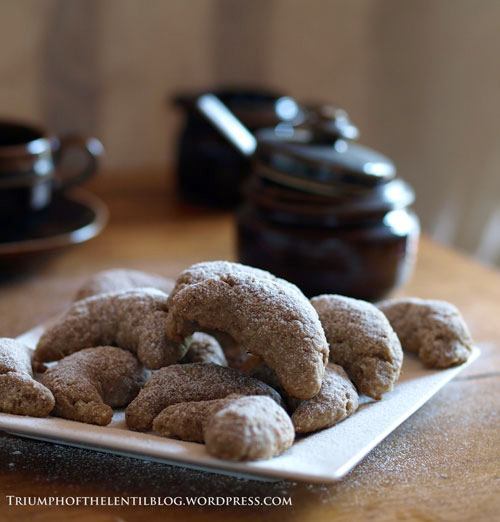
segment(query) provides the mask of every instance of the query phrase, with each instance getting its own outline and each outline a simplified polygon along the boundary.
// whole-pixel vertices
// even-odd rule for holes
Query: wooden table
[[[209,520],[249,520],[352,521],[380,520],[467,521],[492,520],[500,516],[500,274],[424,238],[422,242],[416,273],[404,293],[450,300],[462,310],[482,351],[480,359],[439,393],[382,443],[339,484],[322,486],[284,482],[273,483],[243,480],[95,452],[22,439],[4,434],[0,435],[0,520],[29,521],[75,520],[80,521]],[[38,273],[0,285],[0,336],[14,336],[61,310],[70,299],[83,277],[99,269],[116,266],[137,267],[173,276],[183,267],[201,259],[234,258],[233,223],[230,214],[191,208],[174,203],[167,190],[155,177],[146,184],[101,182],[93,187],[109,204],[112,216],[109,226],[99,238],[67,252],[40,269]],[[294,506],[277,508],[107,507],[8,507],[5,495],[32,496],[176,496],[291,497]]]

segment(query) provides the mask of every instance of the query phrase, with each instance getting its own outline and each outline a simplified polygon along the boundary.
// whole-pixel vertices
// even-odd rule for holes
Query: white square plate
[[[480,354],[476,347],[468,362],[458,367],[437,371],[424,368],[417,358],[411,355],[405,355],[401,377],[394,390],[378,402],[363,398],[360,408],[354,415],[333,427],[297,440],[289,450],[279,457],[268,460],[246,463],[224,461],[211,457],[206,453],[203,445],[164,438],[148,433],[140,433],[127,430],[123,412],[116,412],[110,425],[103,427],[52,417],[38,418],[0,414],[0,429],[18,435],[101,451],[221,473],[260,478],[326,483],[337,481],[345,475],[372,449],[435,394],[441,388],[476,359]],[[35,345],[44,328],[38,327],[17,338],[31,347]]]

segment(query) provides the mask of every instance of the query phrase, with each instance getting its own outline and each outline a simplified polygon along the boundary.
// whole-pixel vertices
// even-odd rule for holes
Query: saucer
[[[99,234],[106,224],[108,217],[108,210],[104,203],[94,195],[82,189],[74,189],[70,192],[55,194],[49,207],[20,222],[13,223],[6,227],[0,227],[0,272],[19,269],[39,261],[49,255],[67,247],[88,241]]]

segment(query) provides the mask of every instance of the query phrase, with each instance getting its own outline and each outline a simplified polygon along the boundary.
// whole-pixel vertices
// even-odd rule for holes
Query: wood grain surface
[[[0,520],[105,522],[157,520],[224,520],[377,521],[408,520],[433,521],[477,521],[498,519],[500,511],[500,274],[424,238],[421,245],[416,272],[411,282],[401,293],[450,300],[461,309],[482,352],[480,359],[439,393],[384,441],[340,483],[333,485],[313,485],[285,482],[262,482],[238,479],[86,450],[72,448],[0,434]],[[101,236],[40,266],[38,272],[2,282],[0,288],[0,336],[15,336],[64,308],[85,276],[105,267],[122,266],[150,270],[172,277],[189,263],[201,260],[234,257],[233,220],[230,214],[193,208],[175,202],[160,178],[153,177],[146,183],[124,181],[117,187],[115,176],[113,184],[102,181],[92,187],[110,206],[112,218],[109,225]],[[293,505],[285,507],[78,507],[9,506],[6,495],[27,496],[84,496],[235,497],[290,497]]]

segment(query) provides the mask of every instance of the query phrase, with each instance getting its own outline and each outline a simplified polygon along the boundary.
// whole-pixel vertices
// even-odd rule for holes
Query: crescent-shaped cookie
[[[294,286],[271,276],[262,277],[259,270],[255,273],[249,266],[244,269],[238,268],[221,275],[214,275],[197,283],[181,285],[169,301],[169,310],[166,329],[167,335],[172,342],[179,342],[194,331],[221,332],[228,334],[244,351],[260,356],[276,373],[280,382],[289,395],[301,399],[311,398],[318,393],[328,358],[328,345],[316,312],[304,295]]]
[[[53,414],[68,419],[99,425],[107,425],[112,420],[113,408],[126,406],[138,393],[144,381],[144,374],[143,367],[131,353],[117,347],[106,346],[84,349],[66,357],[50,368],[41,377],[41,382],[53,393],[56,402]]]
[[[398,336],[405,350],[416,353],[425,365],[432,368],[445,368],[464,363],[469,357],[472,352],[473,342],[467,326],[460,313],[456,307],[448,302],[436,300],[425,300],[417,298],[400,298],[383,301],[378,305],[381,311],[385,314]]]
[[[232,400],[211,416],[204,428],[204,436],[207,452],[215,457],[228,460],[246,461],[250,460],[267,459],[279,455],[292,446],[295,435],[293,425],[288,415],[282,407],[268,397],[262,396],[251,396]]]
[[[281,399],[278,393],[264,383],[245,375],[238,370],[213,364],[192,363],[167,366],[154,372],[140,393],[129,405],[126,410],[126,421],[129,428],[139,431],[146,431],[150,429],[156,416],[168,406],[176,403],[211,400],[224,398],[231,394],[250,395],[267,395],[280,404]]]
[[[41,337],[35,350],[34,359],[37,363],[56,360],[82,349],[97,346],[115,346],[132,351],[147,368],[154,369],[175,363],[185,355],[187,347],[181,342],[175,344],[168,342],[165,333],[165,323],[167,315],[167,295],[159,290],[148,288],[139,289],[96,295],[74,303],[55,323],[48,327]]]
[[[185,441],[197,442],[201,443],[204,442],[204,427],[212,415],[231,401],[241,396],[236,394],[232,394],[225,398],[210,400],[178,403],[168,406],[157,415],[153,423],[153,430],[160,435],[166,437],[179,439]]]
[[[289,405],[293,412],[291,417],[296,433],[307,433],[312,432],[330,427],[350,416],[357,410],[359,401],[358,394],[342,367],[331,363],[327,367],[320,392],[314,397],[308,400],[302,401],[290,400]]]
[[[52,410],[54,406],[54,398],[50,390],[33,378],[30,349],[16,340],[7,338],[0,338],[0,411],[6,413],[39,417],[47,416]]]
[[[403,358],[403,354],[399,340],[383,313],[373,305],[367,302],[339,295],[323,295],[312,298],[311,302],[318,314],[330,346],[330,361],[342,366],[359,391],[375,399],[380,399],[383,393],[391,391],[400,374]]]

